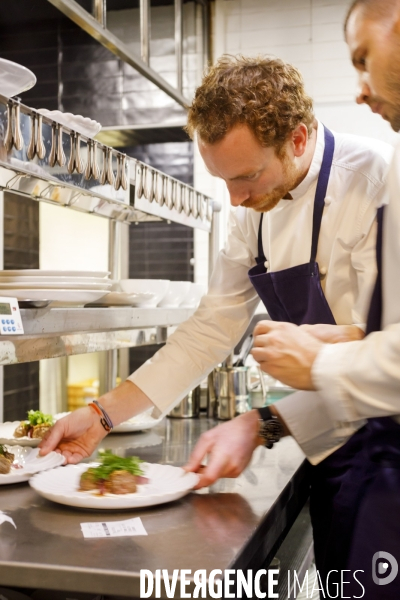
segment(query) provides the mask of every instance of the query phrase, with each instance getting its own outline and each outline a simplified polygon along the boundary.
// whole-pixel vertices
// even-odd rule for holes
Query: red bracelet
[[[100,416],[103,416],[101,411],[97,405],[92,402],[88,404],[89,407],[94,409],[96,413]]]
[[[109,433],[111,430],[112,429],[107,423],[100,408],[95,404],[93,403],[89,403],[88,406],[94,409],[97,414],[101,417],[100,420],[101,423],[106,432]]]

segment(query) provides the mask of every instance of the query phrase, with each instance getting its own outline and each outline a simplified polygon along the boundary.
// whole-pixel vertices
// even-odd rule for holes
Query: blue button
[[[11,327],[8,327],[8,331],[11,331]]]
[[[16,327],[12,327],[12,331],[16,332],[14,331],[16,331]]]
[[[2,327],[2,331],[5,332],[7,332],[7,327],[3,326],[5,327]]]
[[[10,320],[8,318],[6,321],[7,324],[10,324]]]
[[[2,321],[2,324],[4,324],[6,323],[5,319],[2,319],[1,323]]]
[[[14,325],[15,323],[15,321],[13,320],[11,320],[11,324]]]

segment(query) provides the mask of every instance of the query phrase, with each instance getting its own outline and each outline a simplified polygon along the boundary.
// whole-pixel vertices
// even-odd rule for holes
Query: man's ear
[[[293,146],[293,152],[296,157],[301,157],[304,153],[306,149],[309,136],[307,126],[301,122],[292,133],[291,139]]]

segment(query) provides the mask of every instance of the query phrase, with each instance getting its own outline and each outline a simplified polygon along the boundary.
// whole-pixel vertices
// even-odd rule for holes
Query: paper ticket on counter
[[[134,536],[147,535],[147,533],[140,518],[138,517],[122,521],[104,522],[97,522],[81,523],[80,525],[84,538],[99,538],[129,536]]]

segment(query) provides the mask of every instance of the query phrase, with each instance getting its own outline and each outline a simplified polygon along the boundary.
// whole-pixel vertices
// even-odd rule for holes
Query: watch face
[[[282,436],[283,430],[281,423],[276,419],[271,419],[262,423],[260,432],[263,438],[267,444],[272,444],[278,442]]]

